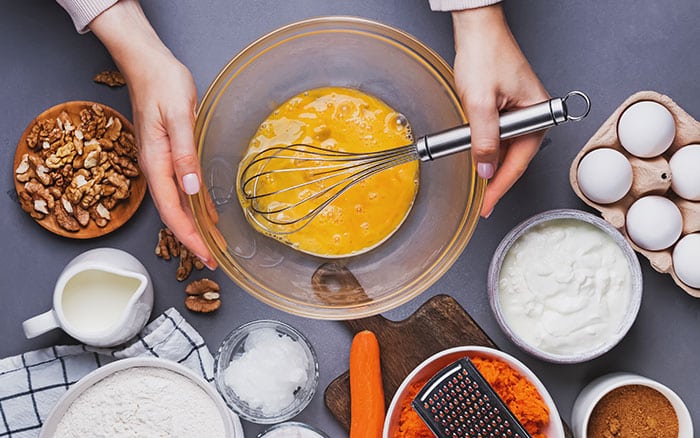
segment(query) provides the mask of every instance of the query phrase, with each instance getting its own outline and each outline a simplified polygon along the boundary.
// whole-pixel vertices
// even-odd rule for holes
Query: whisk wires
[[[249,157],[239,175],[239,188],[244,198],[249,201],[248,210],[261,228],[270,233],[278,235],[290,234],[300,230],[308,224],[336,199],[356,184],[382,171],[417,159],[415,145],[409,145],[386,150],[359,154],[333,150],[305,144],[294,144],[287,146],[271,147]]]

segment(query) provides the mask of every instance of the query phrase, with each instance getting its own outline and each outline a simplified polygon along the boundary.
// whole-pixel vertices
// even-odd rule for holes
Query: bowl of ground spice
[[[383,438],[434,438],[434,434],[428,428],[410,404],[429,379],[446,366],[461,358],[468,357],[491,386],[533,438],[564,438],[564,430],[555,404],[544,386],[532,371],[514,357],[501,351],[487,347],[471,346],[462,346],[441,351],[427,359],[414,369],[404,380],[396,392],[388,409],[384,425]]]
[[[572,412],[572,426],[576,438],[612,438],[635,437],[673,438],[690,438],[694,436],[691,416],[686,406],[677,394],[667,387],[651,379],[630,373],[611,373],[593,380],[581,391],[576,400]]]

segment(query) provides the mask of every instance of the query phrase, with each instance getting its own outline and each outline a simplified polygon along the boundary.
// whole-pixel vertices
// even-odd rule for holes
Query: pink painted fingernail
[[[213,266],[208,263],[206,259],[198,255],[197,256],[199,259],[209,270],[214,271],[215,269]]]
[[[193,195],[199,192],[200,188],[198,175],[195,173],[190,173],[183,176],[182,181],[183,186],[186,194]]]
[[[478,163],[477,168],[477,172],[480,177],[485,179],[489,179],[493,177],[494,173],[494,166],[490,163]]]

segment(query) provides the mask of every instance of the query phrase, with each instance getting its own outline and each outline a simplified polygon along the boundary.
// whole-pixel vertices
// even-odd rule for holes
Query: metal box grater
[[[412,402],[413,407],[423,420],[436,435],[441,438],[472,437],[479,438],[531,438],[527,432],[469,359],[465,357],[445,367],[428,381]]]

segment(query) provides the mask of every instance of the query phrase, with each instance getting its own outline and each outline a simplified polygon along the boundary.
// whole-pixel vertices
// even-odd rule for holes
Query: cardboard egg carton
[[[628,208],[639,198],[648,195],[662,195],[673,201],[680,209],[683,219],[683,228],[681,238],[687,234],[700,231],[700,202],[688,201],[677,196],[671,189],[671,171],[668,163],[671,156],[682,147],[691,144],[700,144],[700,123],[692,117],[667,96],[651,91],[642,91],[632,95],[621,104],[582,148],[573,160],[570,170],[570,183],[577,196],[587,204],[600,212],[603,218],[621,232],[627,239],[633,248],[648,259],[655,270],[662,273],[670,274],[678,286],[694,297],[700,297],[700,289],[692,288],[685,284],[677,277],[673,268],[672,258],[673,246],[665,250],[657,251],[650,251],[637,246],[629,237],[625,228],[625,219]],[[626,108],[639,101],[655,101],[666,107],[672,113],[676,127],[676,135],[670,148],[663,155],[653,158],[639,158],[630,154],[621,146],[617,133],[618,120]],[[582,158],[593,150],[604,147],[614,149],[622,153],[631,163],[633,174],[632,188],[621,200],[610,204],[598,204],[587,198],[580,189],[577,179],[577,169]]]

